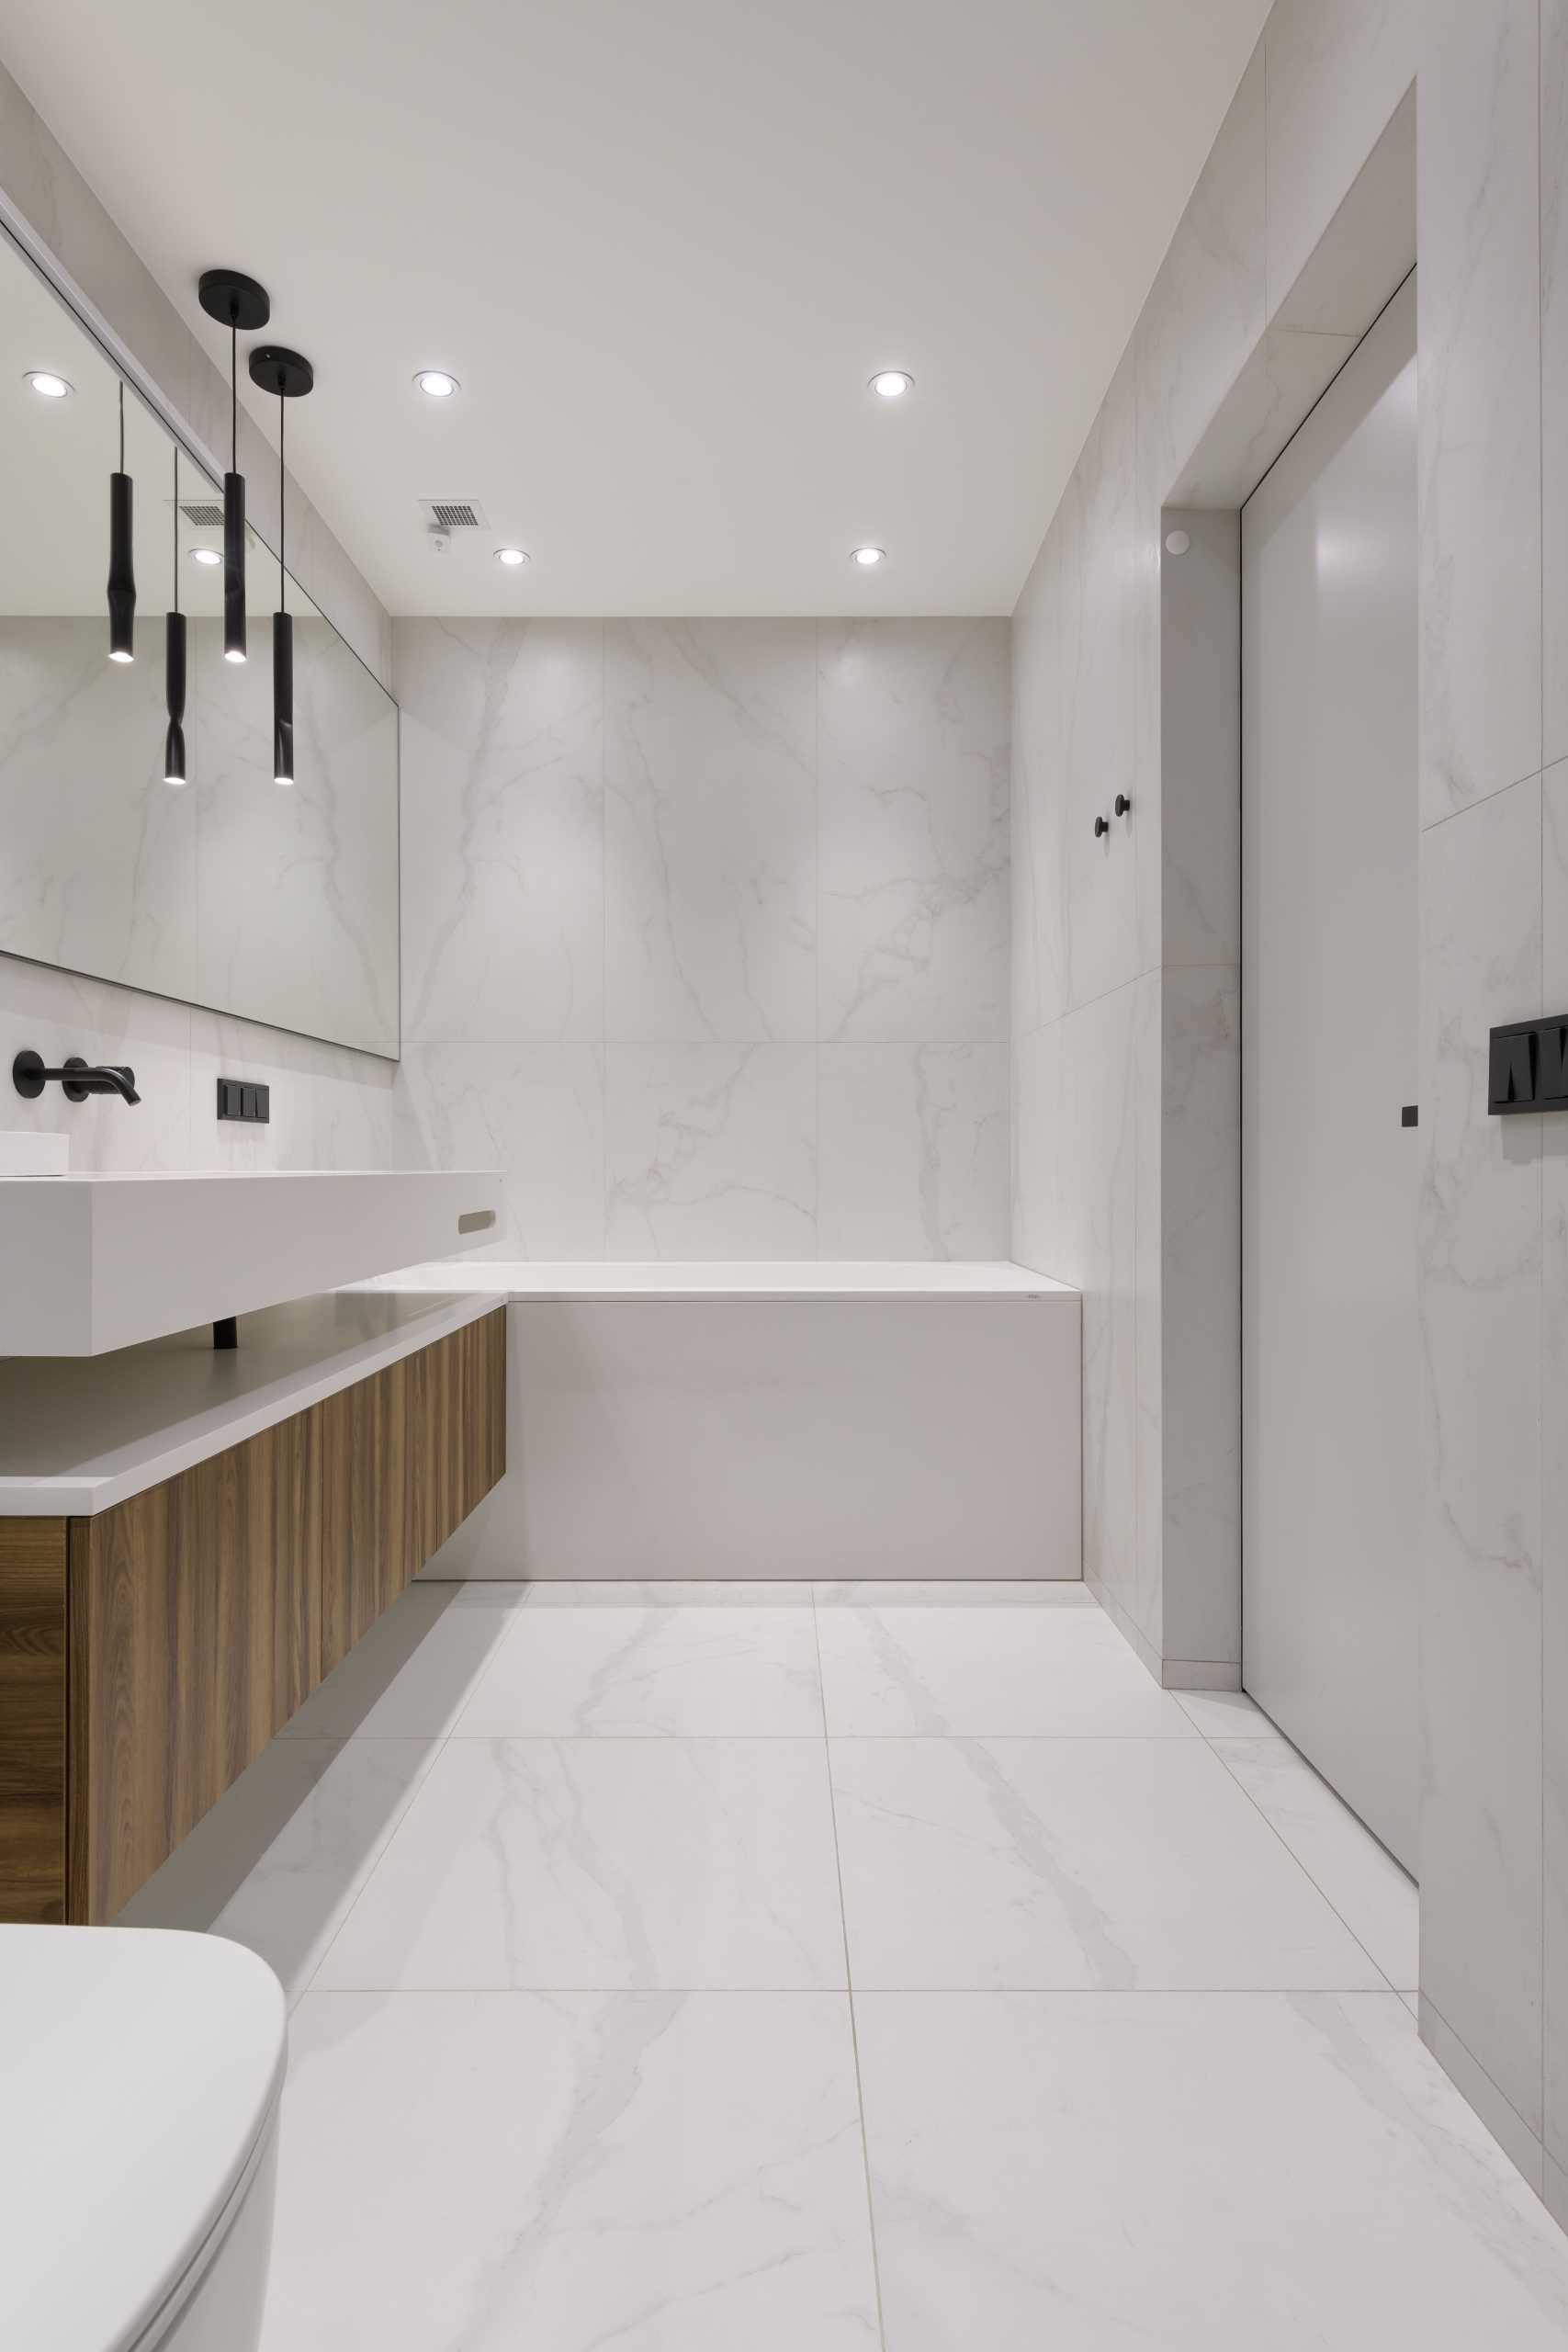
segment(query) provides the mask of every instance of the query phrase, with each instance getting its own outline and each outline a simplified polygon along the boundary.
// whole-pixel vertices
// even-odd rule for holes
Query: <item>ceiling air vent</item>
[[[420,510],[427,528],[443,532],[473,529],[483,529],[488,527],[482,508],[477,503],[461,500],[421,500]]]
[[[182,501],[180,503],[180,511],[189,524],[197,527],[221,527],[223,521],[223,508],[221,503],[208,501]]]

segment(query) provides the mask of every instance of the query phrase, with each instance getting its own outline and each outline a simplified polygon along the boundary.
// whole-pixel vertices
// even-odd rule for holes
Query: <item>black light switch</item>
[[[1495,1115],[1568,1110],[1568,1014],[1495,1027],[1490,1033],[1488,1111]]]
[[[219,1120],[265,1124],[270,1122],[270,1090],[268,1085],[220,1078],[217,1081],[217,1116]]]

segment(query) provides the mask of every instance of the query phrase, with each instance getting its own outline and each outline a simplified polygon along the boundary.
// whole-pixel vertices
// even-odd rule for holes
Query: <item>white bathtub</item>
[[[1077,1578],[1081,1575],[1079,1305],[1077,1294],[1010,1263],[446,1263],[390,1278],[386,1287],[481,1290],[509,1300],[507,1476],[425,1570],[435,1578]]]

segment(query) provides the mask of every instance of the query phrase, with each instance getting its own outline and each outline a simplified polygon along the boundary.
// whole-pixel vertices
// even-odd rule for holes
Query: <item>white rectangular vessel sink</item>
[[[502,1193],[499,1173],[412,1171],[95,1174],[0,1178],[0,1356],[89,1356],[344,1285],[474,1247],[494,1227]]]

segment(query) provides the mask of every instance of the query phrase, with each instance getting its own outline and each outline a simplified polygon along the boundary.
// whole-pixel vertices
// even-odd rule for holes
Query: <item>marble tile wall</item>
[[[486,1254],[538,1258],[987,1257],[1007,1255],[1010,1066],[1009,624],[1005,621],[409,621],[395,624],[395,686],[402,709],[404,1052],[395,1094],[396,1150],[404,1165],[441,1165],[475,1155],[507,1170],[509,1220]]]
[[[1490,1022],[1568,1006],[1568,0],[1278,0],[1129,346],[1134,429],[1130,549],[1105,453],[1121,445],[1125,359],[1014,614],[1013,1250],[1085,1289],[1086,1573],[1156,1673],[1232,1653],[1238,1010],[1232,793],[1224,746],[1201,744],[1174,707],[1180,619],[1171,605],[1163,529],[1179,520],[1207,563],[1208,526],[1233,527],[1240,475],[1260,462],[1408,263],[1412,225],[1420,250],[1423,1180],[1419,1221],[1423,1351],[1423,2032],[1561,2218],[1568,2223],[1568,1136],[1552,1122],[1488,1120],[1484,1038]],[[1133,712],[1134,923],[1097,865],[1084,827],[1080,777],[1118,773]],[[1114,712],[1100,680],[1079,668],[1097,583],[1116,581],[1114,623],[1098,607],[1098,650],[1119,684]],[[1096,1504],[1132,1463],[1132,1522]],[[1231,509],[1229,517],[1161,514],[1174,496]],[[1121,1372],[1123,1302],[1131,1297],[1131,1373]]]

